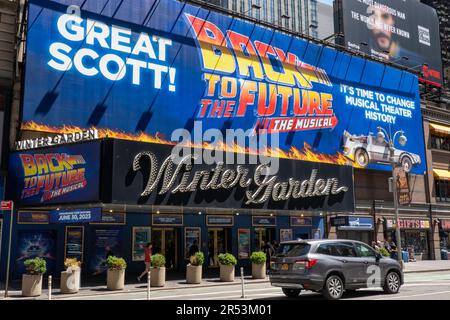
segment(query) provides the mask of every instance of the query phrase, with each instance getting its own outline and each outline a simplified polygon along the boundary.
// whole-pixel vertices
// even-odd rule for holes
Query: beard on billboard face
[[[375,33],[374,36],[375,41],[377,45],[380,49],[389,51],[389,50],[391,46],[391,37],[390,37],[384,33]]]

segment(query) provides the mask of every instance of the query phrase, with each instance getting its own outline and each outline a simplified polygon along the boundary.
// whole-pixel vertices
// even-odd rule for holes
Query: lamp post
[[[396,165],[394,158],[395,152],[395,145],[394,147],[396,137],[400,134],[398,140],[399,144],[403,146],[407,144],[407,139],[405,135],[403,130],[397,131],[392,137],[388,134],[386,130],[381,127],[378,127],[377,139],[380,143],[384,142],[388,143],[389,147],[390,155],[390,160],[392,168],[393,190],[393,194],[394,202],[396,226],[397,254],[397,259],[403,270],[403,265],[401,243],[400,223],[399,212],[399,208],[397,188],[397,181],[395,173],[395,169]]]

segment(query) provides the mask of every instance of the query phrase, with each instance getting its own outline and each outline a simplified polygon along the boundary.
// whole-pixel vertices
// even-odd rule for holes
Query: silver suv
[[[271,258],[269,277],[272,286],[281,287],[285,295],[289,297],[297,297],[303,289],[322,293],[328,299],[340,299],[345,291],[353,291],[360,288],[367,288],[382,287],[386,293],[393,294],[398,292],[403,282],[403,274],[400,264],[395,260],[382,256],[368,245],[359,241],[347,240],[300,240],[281,243],[277,253]]]

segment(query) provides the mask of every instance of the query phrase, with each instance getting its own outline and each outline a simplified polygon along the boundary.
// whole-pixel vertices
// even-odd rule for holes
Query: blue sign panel
[[[206,222],[208,226],[233,226],[234,224],[234,217],[232,216],[212,215],[209,215],[207,216],[206,217]]]
[[[353,216],[349,216],[348,219],[348,223],[345,225],[339,226],[339,230],[373,230],[374,228],[374,222],[373,217],[365,217]]]
[[[310,217],[290,217],[290,225],[293,226],[312,226],[312,218]]]
[[[49,212],[39,211],[19,211],[18,214],[18,224],[48,224],[49,222]]]
[[[85,209],[59,210],[54,210],[50,211],[50,223],[76,223],[95,222],[101,220],[102,212],[102,208],[87,208]]]
[[[388,133],[385,140],[378,142],[375,138],[380,129],[392,133],[402,130],[409,143],[402,145],[395,141],[395,161],[414,173],[425,174],[424,144],[417,76],[388,66],[250,23],[175,0],[108,1],[88,0],[30,0],[27,45],[25,90],[22,129],[57,132],[68,126],[80,128],[98,128],[100,137],[117,136],[128,139],[169,143],[176,128],[190,133],[212,129],[242,129],[250,133],[260,130],[273,136],[278,133],[277,152],[283,157],[344,165],[350,163],[357,167],[390,170]],[[194,143],[203,142],[199,135]]]
[[[349,217],[347,216],[341,216],[337,217],[334,217],[330,218],[331,226],[335,227],[344,226],[348,226],[349,224]]]
[[[252,225],[255,226],[276,226],[276,217],[264,216],[253,216],[252,219]]]
[[[100,142],[87,143],[26,151],[10,154],[8,188],[9,196],[16,202],[22,205],[55,203],[95,201],[99,199],[100,149]]]
[[[152,225],[157,225],[176,226],[182,226],[183,224],[183,215],[165,214],[159,214],[157,215],[152,215]]]

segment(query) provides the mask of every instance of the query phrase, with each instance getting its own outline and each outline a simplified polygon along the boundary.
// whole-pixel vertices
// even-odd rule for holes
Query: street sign
[[[11,211],[12,209],[13,202],[11,201],[1,201],[1,210],[7,210]]]

